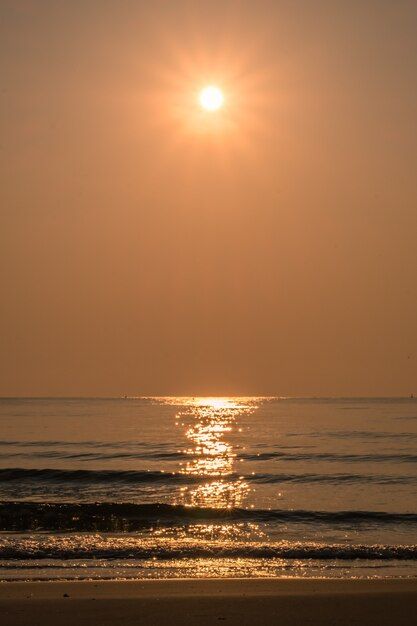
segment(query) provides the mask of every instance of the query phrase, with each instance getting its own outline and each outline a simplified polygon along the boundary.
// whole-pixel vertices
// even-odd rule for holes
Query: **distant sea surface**
[[[195,398],[52,399],[0,399],[0,580],[169,578],[174,577],[372,577],[417,576],[417,401],[413,399],[385,399]]]

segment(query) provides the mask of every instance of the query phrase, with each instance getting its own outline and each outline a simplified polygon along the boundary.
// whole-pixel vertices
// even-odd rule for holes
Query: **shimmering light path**
[[[237,480],[230,477],[236,472],[236,451],[239,447],[231,445],[230,436],[235,431],[243,431],[239,426],[239,417],[243,414],[248,414],[256,410],[257,405],[250,399],[210,398],[199,398],[189,401],[188,408],[179,412],[176,417],[178,426],[185,429],[185,436],[193,445],[183,451],[189,458],[185,464],[181,464],[181,472],[189,476],[207,477],[207,481],[195,487],[183,487],[181,502],[191,506],[221,508],[228,508],[241,507],[250,488],[241,475]]]

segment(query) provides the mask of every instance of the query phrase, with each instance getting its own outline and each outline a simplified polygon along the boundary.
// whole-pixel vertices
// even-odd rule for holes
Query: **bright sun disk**
[[[208,111],[215,111],[222,107],[224,101],[224,97],[222,91],[217,87],[213,85],[209,85],[202,89],[199,94],[199,102],[202,108]]]

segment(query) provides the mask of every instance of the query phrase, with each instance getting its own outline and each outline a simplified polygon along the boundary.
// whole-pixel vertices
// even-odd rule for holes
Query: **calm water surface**
[[[0,579],[85,578],[126,578],[204,576],[417,576],[417,400],[406,399],[176,398],[128,398],[120,399],[0,399]]]

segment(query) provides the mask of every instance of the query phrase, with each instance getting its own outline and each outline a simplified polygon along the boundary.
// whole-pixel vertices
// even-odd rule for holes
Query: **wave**
[[[287,437],[309,437],[322,439],[326,438],[357,439],[382,439],[385,441],[388,439],[417,439],[417,433],[413,432],[371,431],[348,430],[326,431],[321,430],[321,431],[287,433]]]
[[[159,442],[158,444],[150,442],[134,441],[108,441],[86,440],[75,441],[67,440],[0,440],[0,446],[36,447],[65,447],[72,447],[81,448],[85,447],[118,449],[135,448],[143,449],[175,448],[175,444],[172,442]]]
[[[305,473],[294,474],[288,473],[259,473],[244,475],[233,474],[217,477],[166,471],[136,470],[74,470],[54,468],[33,469],[29,468],[0,468],[0,483],[20,481],[27,483],[73,483],[90,485],[106,483],[141,484],[151,483],[190,484],[205,483],[214,478],[229,482],[241,479],[246,481],[265,484],[296,483],[320,483],[331,484],[350,483],[355,484],[359,483],[396,484],[413,484],[417,481],[417,477],[412,475],[388,475],[337,473],[327,474]]]
[[[21,441],[15,440],[0,440],[0,447],[6,448],[2,452],[2,458],[28,458],[63,459],[85,461],[102,461],[119,459],[134,460],[144,459],[153,460],[179,461],[189,458],[189,454],[182,450],[178,450],[176,444],[172,442],[157,443],[153,442],[127,441],[119,441],[111,442],[90,440],[80,441],[46,440]],[[273,460],[294,462],[301,461],[313,461],[358,463],[369,462],[382,463],[386,462],[417,463],[417,454],[404,451],[393,453],[364,453],[316,452],[305,449],[313,446],[305,446],[282,445],[277,448],[270,448],[264,451],[256,452],[260,444],[254,446],[255,450],[248,452],[238,452],[236,459],[255,461],[264,461]],[[364,438],[381,438],[386,439],[391,437],[412,439],[417,437],[417,433],[404,432],[398,433],[363,431],[331,431],[324,433],[288,433],[292,437],[307,435],[311,437],[325,437]]]
[[[243,459],[258,461],[271,460],[275,459],[289,461],[324,461],[337,462],[341,461],[350,462],[387,462],[391,461],[409,463],[417,463],[417,454],[402,453],[360,454],[336,453],[319,452],[317,453],[310,452],[306,453],[292,453],[277,451],[270,451],[261,453],[244,453],[237,456]]]
[[[165,449],[159,450],[149,446],[149,450],[145,448],[141,450],[136,449],[124,451],[118,449],[111,451],[100,451],[95,448],[93,452],[86,451],[74,452],[62,450],[35,450],[25,451],[15,450],[8,452],[2,452],[2,458],[47,459],[60,459],[84,461],[131,460],[183,461],[189,459],[190,455],[183,451]],[[408,463],[417,463],[417,454],[409,453],[379,453],[357,454],[321,452],[287,452],[288,446],[283,446],[278,450],[270,450],[263,452],[241,452],[236,455],[237,460],[257,461],[255,462],[273,460],[293,462],[302,461],[310,461],[314,462],[321,461],[327,462],[366,463],[372,462],[381,463],[391,462]],[[212,455],[197,455],[202,458],[212,458]]]
[[[0,468],[0,482],[4,482],[24,480],[30,482],[45,482],[62,483],[66,482],[85,483],[95,484],[96,483],[143,483],[164,482],[193,483],[201,481],[201,477],[183,474],[178,472],[174,472],[143,470],[71,470],[47,468],[43,469],[13,468]]]
[[[133,460],[143,459],[160,460],[182,460],[189,458],[185,453],[173,451],[169,452],[159,451],[154,451],[148,452],[144,451],[140,453],[136,452],[110,452],[106,453],[98,452],[65,452],[61,450],[35,450],[30,452],[14,451],[1,453],[2,458],[47,459],[60,459],[86,461],[91,461],[118,460],[122,459]]]
[[[127,536],[123,537],[105,537],[98,535],[67,536],[39,538],[32,535],[30,539],[0,538],[0,560],[36,560],[119,559],[139,560],[152,559],[226,558],[271,559],[366,560],[417,560],[417,545],[348,545],[340,544],[276,542],[272,543],[245,542],[227,543],[223,541],[211,541],[160,539]]]
[[[308,523],[344,526],[400,524],[417,524],[417,513],[404,513],[369,511],[334,511],[290,510],[280,509],[274,510],[231,508],[223,509],[196,507],[159,503],[146,503],[142,504],[109,502],[97,503],[53,503],[19,502],[3,502],[0,506],[0,530],[7,531],[46,530],[71,531],[132,531],[156,525],[165,526],[192,524],[200,520],[271,522],[269,523]]]

